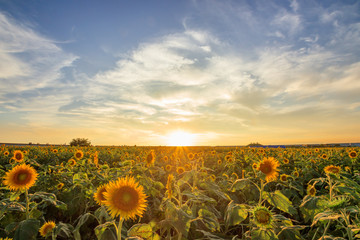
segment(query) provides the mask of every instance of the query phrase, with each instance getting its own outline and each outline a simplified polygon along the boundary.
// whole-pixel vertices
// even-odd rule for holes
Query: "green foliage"
[[[70,146],[76,146],[87,147],[91,146],[91,141],[86,138],[74,138],[76,139],[72,139],[70,143]]]

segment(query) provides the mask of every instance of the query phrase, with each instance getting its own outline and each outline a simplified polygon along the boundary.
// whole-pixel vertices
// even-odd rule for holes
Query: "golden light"
[[[183,131],[179,130],[169,134],[167,137],[167,142],[169,146],[191,146],[194,144],[195,136],[196,135]]]

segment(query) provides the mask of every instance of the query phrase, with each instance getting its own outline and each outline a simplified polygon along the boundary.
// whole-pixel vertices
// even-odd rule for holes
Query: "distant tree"
[[[257,142],[255,143],[251,143],[246,146],[250,147],[259,147],[263,146],[263,145]]]
[[[91,146],[91,144],[90,140],[89,140],[85,138],[74,138],[76,139],[72,139],[71,143],[70,141],[70,146]]]

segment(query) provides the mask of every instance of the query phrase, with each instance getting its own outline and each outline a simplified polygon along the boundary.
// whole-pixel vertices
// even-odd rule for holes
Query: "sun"
[[[169,134],[167,137],[167,142],[169,146],[190,146],[194,144],[195,136],[196,135],[180,130],[179,130]]]

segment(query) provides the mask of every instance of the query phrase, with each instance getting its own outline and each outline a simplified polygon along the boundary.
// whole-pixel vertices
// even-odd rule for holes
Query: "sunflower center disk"
[[[17,153],[15,157],[17,160],[21,160],[22,159],[22,155],[18,153]]]
[[[270,165],[266,164],[262,164],[260,167],[260,170],[265,174],[267,174],[271,172],[272,171],[272,167]]]
[[[17,178],[18,181],[20,182],[24,182],[27,178],[28,175],[25,173],[20,173]]]
[[[123,211],[131,211],[135,209],[136,209],[137,206],[139,201],[139,197],[138,193],[135,189],[126,186],[119,189],[117,191],[114,195],[113,201],[115,206],[119,209]]]
[[[268,212],[264,211],[259,211],[256,216],[257,221],[260,223],[264,224],[268,224],[270,221],[270,216]]]

